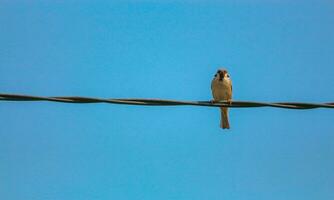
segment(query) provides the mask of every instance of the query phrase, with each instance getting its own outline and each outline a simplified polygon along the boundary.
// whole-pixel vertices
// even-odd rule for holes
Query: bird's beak
[[[221,82],[224,78],[224,72],[219,72],[219,79]]]

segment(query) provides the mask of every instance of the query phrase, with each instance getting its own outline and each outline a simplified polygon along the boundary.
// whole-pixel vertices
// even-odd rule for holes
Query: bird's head
[[[225,78],[229,78],[229,75],[226,69],[222,68],[220,69],[218,69],[216,74],[215,77],[216,77],[221,81]]]

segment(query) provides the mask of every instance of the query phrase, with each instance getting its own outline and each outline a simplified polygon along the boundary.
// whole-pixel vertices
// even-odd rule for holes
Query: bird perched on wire
[[[213,96],[214,101],[221,101],[223,100],[227,101],[231,103],[232,99],[232,82],[228,73],[226,69],[218,69],[211,83],[212,96]],[[228,116],[228,108],[226,107],[221,107],[221,118],[220,127],[224,129],[228,129],[230,128]]]

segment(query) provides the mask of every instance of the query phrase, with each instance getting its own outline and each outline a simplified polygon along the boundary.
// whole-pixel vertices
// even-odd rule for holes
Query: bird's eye
[[[225,76],[230,77],[228,74]]]

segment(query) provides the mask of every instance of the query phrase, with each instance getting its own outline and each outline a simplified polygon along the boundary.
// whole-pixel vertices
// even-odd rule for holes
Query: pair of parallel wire
[[[230,101],[232,102],[224,101],[215,102],[211,101],[183,101],[160,99],[153,99],[131,98],[124,98],[120,99],[116,98],[102,98],[80,97],[75,96],[53,97],[46,97],[25,95],[13,94],[0,94],[0,101],[46,101],[68,103],[99,103],[122,104],[133,105],[156,106],[196,106],[219,107],[244,108],[265,107],[272,107],[290,109],[304,109],[327,108],[334,108],[334,102],[326,103],[314,103],[292,102],[275,102],[269,103],[263,102],[241,101]]]

